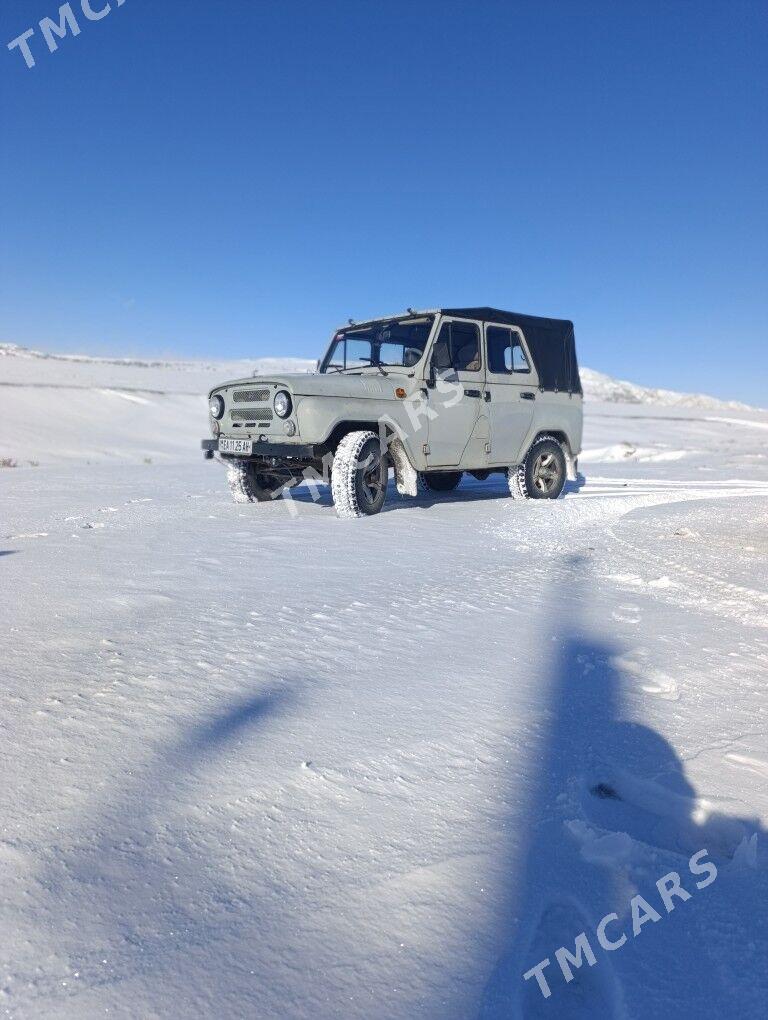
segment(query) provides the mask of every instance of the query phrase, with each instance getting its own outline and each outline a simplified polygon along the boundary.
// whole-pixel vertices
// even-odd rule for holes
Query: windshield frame
[[[353,372],[374,372],[379,373],[381,369],[391,369],[415,375],[431,347],[436,323],[439,317],[438,313],[429,311],[410,314],[390,316],[349,324],[336,330],[333,334],[318,369],[319,374],[347,374]],[[342,368],[329,368],[331,356],[338,341],[347,339],[347,335],[377,326],[385,327],[389,324],[425,321],[431,320],[421,356],[417,362],[408,366],[388,363],[353,365]]]

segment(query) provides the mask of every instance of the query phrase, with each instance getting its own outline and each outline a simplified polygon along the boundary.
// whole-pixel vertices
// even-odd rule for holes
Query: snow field
[[[361,1018],[710,1017],[762,1015],[768,1001],[765,832],[768,821],[768,587],[766,583],[768,468],[760,411],[724,422],[711,409],[588,403],[584,449],[685,450],[679,459],[597,458],[554,504],[512,501],[501,476],[408,501],[393,491],[381,515],[356,522],[336,519],[328,491],[296,490],[292,515],[282,503],[232,504],[222,467],[198,457],[205,416],[203,399],[184,397],[158,431],[158,404],[142,404],[106,393],[84,404],[60,404],[56,429],[3,429],[4,451],[41,466],[0,471],[4,699],[0,844],[2,963],[0,1007],[14,1018],[177,1017]],[[601,951],[546,1000],[523,972],[597,924],[611,910],[629,939],[616,953]],[[671,870],[690,884],[687,860],[704,847],[719,871],[715,881],[666,914],[655,883]],[[639,893],[663,915],[633,938],[629,903]]]

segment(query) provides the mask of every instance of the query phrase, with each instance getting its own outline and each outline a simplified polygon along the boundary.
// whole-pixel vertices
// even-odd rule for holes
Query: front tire
[[[280,497],[285,483],[275,477],[259,473],[254,462],[240,459],[235,459],[227,462],[227,479],[233,502],[241,504],[255,502],[267,502]]]
[[[336,512],[340,518],[351,519],[377,514],[382,508],[386,499],[388,476],[388,456],[378,435],[371,431],[355,431],[344,436],[338,446],[334,457],[331,475],[331,489]]]
[[[563,491],[567,475],[567,466],[564,452],[560,443],[551,436],[543,436],[534,441],[522,464],[508,470],[507,475],[510,493],[514,499],[557,499]]]
[[[463,472],[424,472],[421,477],[426,488],[435,492],[447,492],[455,490],[461,481]]]

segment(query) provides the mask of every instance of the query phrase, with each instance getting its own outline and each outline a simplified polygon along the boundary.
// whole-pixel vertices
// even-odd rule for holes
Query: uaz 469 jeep
[[[505,473],[512,497],[557,499],[568,477],[574,477],[582,433],[582,396],[572,323],[480,307],[429,310],[352,323],[336,331],[316,373],[256,376],[219,385],[208,395],[212,437],[201,444],[208,458],[217,453],[228,466],[230,488],[236,502],[271,500],[299,481],[330,481],[336,511],[340,517],[358,517],[379,513],[385,501],[390,466],[400,494],[417,496],[419,479],[427,489],[442,492],[456,488],[464,471],[482,479],[494,472]]]

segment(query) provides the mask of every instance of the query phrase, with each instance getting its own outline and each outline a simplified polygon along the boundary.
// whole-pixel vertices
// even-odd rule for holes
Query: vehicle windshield
[[[342,372],[354,369],[398,367],[412,368],[421,360],[433,322],[433,316],[423,316],[377,322],[366,326],[352,326],[337,333],[320,369],[322,373]]]

